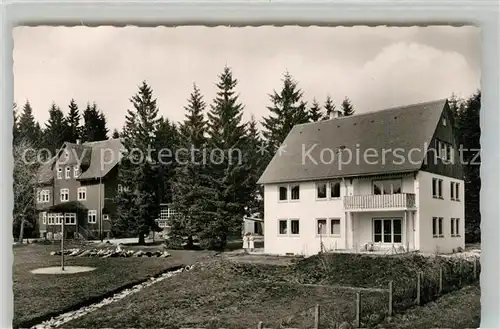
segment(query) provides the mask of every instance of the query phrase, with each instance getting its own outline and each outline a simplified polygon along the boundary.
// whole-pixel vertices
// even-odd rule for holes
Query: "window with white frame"
[[[327,184],[324,182],[318,182],[320,183],[316,183],[316,198],[319,199],[326,199],[327,197]]]
[[[299,235],[300,231],[299,223],[299,219],[290,219],[290,227],[291,227],[290,231],[291,235]]]
[[[300,198],[300,185],[298,184],[293,184],[295,185],[291,185],[291,200],[299,200]]]
[[[79,187],[77,190],[77,199],[80,201],[86,200],[86,187]]]
[[[445,126],[446,126],[446,119],[444,116],[442,119],[442,125]]]
[[[450,182],[450,198],[451,200],[455,200],[455,182]]]
[[[47,216],[47,221],[48,225],[53,225],[54,223],[54,214],[52,213],[48,213]]]
[[[69,151],[67,150],[66,149],[64,153],[65,159],[69,159]]]
[[[74,178],[77,178],[80,174],[80,170],[79,166],[74,166],[73,169],[73,174]]]
[[[76,225],[76,213],[66,213],[64,214],[65,224],[70,225]]]
[[[38,203],[45,203],[50,201],[50,190],[41,190],[38,192],[37,199]]]
[[[63,168],[59,167],[57,169],[57,179],[62,179],[62,169]]]
[[[341,229],[340,223],[340,219],[336,218],[331,218],[330,221],[330,234],[335,236],[336,235],[340,235],[340,227]]]
[[[123,193],[124,189],[123,190],[123,185],[119,184],[118,183],[117,188],[118,193]]]
[[[57,225],[61,225],[64,219],[64,214],[60,213],[57,213],[54,215],[55,219],[55,224]]]
[[[340,182],[338,181],[333,181],[329,183],[330,191],[330,198],[340,198]]]
[[[281,235],[288,235],[288,220],[286,219],[281,219],[279,220],[278,221],[278,234]]]
[[[460,220],[459,218],[455,218],[455,234],[456,236],[460,236]]]
[[[321,219],[317,219],[317,235],[327,235],[328,233],[327,219],[325,218],[319,218]]]
[[[401,179],[394,179],[390,180],[383,180],[373,181],[373,193],[374,195],[389,194],[397,194],[401,193],[402,181]]]
[[[378,218],[373,220],[373,234],[374,232],[373,240],[374,242],[387,243],[402,243],[402,218]]]
[[[45,226],[47,223],[47,212],[42,212],[42,222]]]
[[[432,226],[433,237],[443,237],[443,218],[441,217],[434,217],[432,218],[432,222],[433,228]]]
[[[68,201],[69,199],[69,189],[67,188],[64,188],[60,189],[60,201],[63,202]]]
[[[288,200],[288,186],[279,186],[279,199],[280,201],[284,201]]]
[[[451,237],[458,237],[460,236],[459,221],[460,221],[459,218],[451,218],[450,223],[450,233]]]
[[[300,223],[299,219],[295,218],[291,218],[293,219],[279,219],[278,222],[278,235],[285,236],[296,236],[300,234]]]
[[[455,200],[458,201],[460,200],[460,192],[459,194],[460,189],[460,185],[459,183],[455,183]]]
[[[65,179],[70,179],[71,177],[71,171],[70,167],[66,167],[65,170]]]
[[[433,198],[438,198],[442,199],[443,198],[442,193],[442,186],[443,180],[441,179],[433,178],[432,181],[432,192]]]
[[[93,224],[97,223],[97,211],[95,210],[89,210],[88,213],[88,223]]]
[[[109,214],[104,214],[103,216],[103,220],[108,221],[110,220]]]

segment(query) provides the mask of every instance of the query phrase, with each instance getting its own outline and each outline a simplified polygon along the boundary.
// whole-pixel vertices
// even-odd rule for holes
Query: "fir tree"
[[[68,126],[68,133],[66,139],[66,141],[73,143],[75,143],[77,139],[80,139],[81,130],[80,123],[80,116],[77,104],[75,103],[74,99],[71,99],[69,106],[69,111],[68,115],[66,119]]]
[[[352,116],[355,112],[355,111],[349,98],[347,97],[345,97],[341,105],[341,109],[343,114],[343,116]]]
[[[107,123],[104,115],[97,107],[95,101],[91,106],[88,102],[86,108],[83,113],[84,124],[83,124],[81,136],[83,140],[87,142],[105,140],[107,139],[108,130],[106,126]]]
[[[176,158],[175,176],[172,187],[173,193],[173,206],[178,214],[170,220],[171,231],[168,240],[175,246],[180,246],[187,237],[187,248],[193,247],[193,236],[198,234],[202,229],[206,228],[206,222],[215,217],[216,211],[212,201],[215,197],[210,178],[206,169],[203,165],[203,150],[206,146],[207,140],[206,134],[207,130],[207,124],[203,114],[206,106],[201,93],[195,84],[187,104],[185,108],[186,113],[184,121],[180,124],[177,148],[182,148],[185,152],[179,152]]]
[[[479,154],[481,146],[480,141],[481,132],[479,116],[481,105],[481,92],[478,91],[463,102],[457,100],[456,105],[451,104],[459,114],[458,119],[456,124],[458,136],[458,143],[463,149],[457,160],[461,160],[464,175],[465,207],[466,238],[467,242],[476,242],[480,241],[480,225],[481,221],[480,204],[480,191],[481,187],[480,168],[481,158]]]
[[[294,125],[308,122],[308,116],[306,108],[306,104],[302,99],[303,92],[298,87],[297,83],[287,71],[284,76],[282,89],[279,93],[274,91],[270,98],[272,105],[267,108],[271,112],[269,116],[263,118],[263,135],[269,148],[267,154],[272,156],[283,142]]]
[[[46,148],[54,155],[64,143],[66,137],[68,133],[68,125],[65,118],[63,113],[58,106],[53,102],[49,110],[49,118],[45,125],[46,125],[44,132],[44,143]]]
[[[42,134],[40,127],[37,123],[35,119],[33,114],[33,110],[28,100],[24,106],[21,114],[17,120],[17,132],[18,136],[26,140],[31,145],[40,146],[41,132]]]
[[[13,112],[13,144],[14,144],[18,141],[19,137],[18,112],[17,105],[14,101],[12,110]]]
[[[119,138],[120,136],[120,135],[117,129],[114,129],[112,134],[112,138],[115,139]]]
[[[323,118],[322,111],[320,104],[318,103],[316,99],[313,99],[312,105],[309,109],[309,118],[310,122],[315,122],[319,121]]]
[[[247,215],[252,216],[256,213],[263,217],[264,206],[263,201],[263,187],[256,184],[265,169],[265,162],[262,153],[263,141],[260,135],[255,118],[252,116],[248,124],[247,135],[247,154],[249,155],[250,173],[249,171],[250,198],[247,209]]]
[[[144,81],[137,92],[130,100],[133,105],[133,109],[127,111],[123,142],[124,152],[119,169],[119,182],[124,188],[124,192],[118,194],[125,200],[117,205],[119,216],[117,226],[135,234],[138,238],[139,244],[144,244],[146,235],[156,226],[155,221],[159,214],[158,193],[158,173],[155,161],[157,157],[155,152],[151,153],[151,148],[154,144],[154,137],[159,119],[157,118],[158,112],[156,101],[153,97],[153,89]]]
[[[324,106],[326,113],[324,120],[328,120],[332,117],[331,116],[335,110],[335,105],[330,95],[328,95],[326,100]]]
[[[251,193],[255,188],[255,184],[250,184],[250,154],[245,154],[246,138],[246,125],[242,122],[243,106],[238,100],[238,96],[235,92],[237,81],[233,76],[230,68],[225,67],[223,72],[219,76],[219,81],[216,86],[218,91],[208,114],[208,128],[209,144],[211,155],[221,155],[215,159],[210,158],[209,166],[211,178],[213,179],[217,197],[214,201],[217,205],[217,212],[216,216],[201,234],[200,242],[211,248],[223,248],[226,244],[229,237],[241,235],[242,218],[245,214],[245,208],[251,200]]]
[[[176,165],[175,161],[176,147],[178,145],[179,141],[178,133],[176,125],[168,120],[161,117],[159,121],[155,136],[155,149],[159,152],[158,155],[159,167],[158,165],[159,174],[158,189],[159,203],[172,203],[172,186]]]

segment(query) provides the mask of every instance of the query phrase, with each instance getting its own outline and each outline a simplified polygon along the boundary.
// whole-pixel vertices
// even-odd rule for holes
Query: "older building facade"
[[[65,143],[56,155],[46,164],[42,168],[40,175],[40,186],[38,190],[37,207],[39,211],[39,225],[41,237],[52,238],[60,233],[62,229],[62,222],[64,221],[64,233],[67,238],[79,237],[89,239],[93,238],[106,237],[110,231],[113,219],[116,215],[115,195],[120,187],[117,178],[117,167],[121,154],[122,145],[120,139],[112,139],[102,141],[83,143]]]
[[[366,251],[389,250],[449,253],[465,246],[464,190],[458,145],[455,136],[453,115],[445,99],[364,114],[295,126],[285,140],[280,151],[274,157],[259,181],[264,187],[264,247],[267,254],[281,254],[311,255],[323,251],[345,250]]]

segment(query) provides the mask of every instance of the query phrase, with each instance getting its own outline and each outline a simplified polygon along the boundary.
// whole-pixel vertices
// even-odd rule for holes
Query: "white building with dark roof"
[[[464,184],[458,144],[455,134],[453,114],[445,99],[357,115],[298,125],[292,129],[259,180],[264,186],[264,247],[267,254],[313,255],[321,251],[345,250],[358,251],[413,251],[449,253],[465,246],[464,233]]]

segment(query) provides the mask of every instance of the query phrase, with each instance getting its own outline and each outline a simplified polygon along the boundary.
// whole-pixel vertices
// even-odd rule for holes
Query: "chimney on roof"
[[[81,144],[81,140],[80,139],[76,139],[76,144],[79,145]]]
[[[330,119],[334,119],[339,118],[343,116],[343,114],[340,110],[336,109],[335,110],[331,112],[330,117]]]

